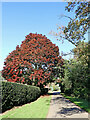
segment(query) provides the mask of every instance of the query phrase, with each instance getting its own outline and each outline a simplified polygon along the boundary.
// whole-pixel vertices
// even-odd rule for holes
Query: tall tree
[[[88,99],[88,91],[89,93],[88,84],[88,78],[89,80],[88,76],[89,78],[88,70],[88,66],[89,65],[85,64],[83,66],[82,61],[79,60],[78,62],[77,59],[72,59],[68,61],[65,61],[65,65],[64,63],[65,69],[64,68],[65,75],[63,79],[62,78],[62,82],[64,85],[64,92],[69,95],[72,94],[75,96],[80,97],[86,99]]]
[[[65,93],[70,95],[71,94],[76,95],[74,96],[81,97],[86,99],[90,99],[88,96],[89,92],[89,88],[90,84],[89,85],[89,80],[90,72],[89,74],[90,68],[88,66],[89,60],[89,56],[88,58],[89,50],[88,52],[89,46],[90,45],[86,42],[82,41],[82,42],[80,41],[77,46],[78,47],[76,47],[72,50],[74,54],[74,59],[69,60],[65,60],[64,67],[65,67],[64,72],[64,79],[63,77],[62,81],[65,87],[64,90]]]
[[[81,41],[77,44],[79,45],[72,50],[74,54],[75,60],[76,58],[78,62],[80,60],[81,61],[83,65],[85,65],[89,63],[89,56],[88,58],[89,52],[89,47],[90,47],[88,43],[83,41]]]
[[[69,16],[63,15],[63,17],[67,17],[69,20],[68,25],[66,26],[58,26],[58,28],[57,28],[59,32],[58,33],[54,33],[54,35],[59,36],[61,41],[61,37],[63,41],[63,39],[67,40],[74,45],[77,46],[80,41],[81,39],[81,41],[85,39],[84,35],[86,34],[90,23],[89,17],[90,7],[90,2],[84,2],[78,1],[80,2],[68,2],[68,4],[65,8],[66,11],[70,12],[74,11],[75,15],[75,16],[76,17],[72,18]]]
[[[26,38],[22,43],[20,47],[18,46],[17,45],[16,50],[12,51],[7,57],[5,60],[4,67],[2,73],[3,77],[7,80],[11,82],[20,82],[29,84],[38,85],[43,84],[49,81],[50,79],[50,77],[54,71],[54,69],[57,65],[58,66],[62,67],[63,63],[63,59],[59,55],[59,48],[48,39],[47,38],[46,36],[42,36],[42,34],[36,34],[30,33],[30,34],[26,36]],[[55,76],[56,74],[54,73],[53,75]]]

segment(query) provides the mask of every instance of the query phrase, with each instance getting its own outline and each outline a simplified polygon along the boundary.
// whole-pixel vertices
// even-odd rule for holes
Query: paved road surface
[[[88,113],[83,110],[79,107],[75,105],[75,104],[71,102],[67,99],[62,96],[63,95],[57,94],[56,95],[52,95],[52,97],[49,110],[47,117],[48,118],[88,118]]]

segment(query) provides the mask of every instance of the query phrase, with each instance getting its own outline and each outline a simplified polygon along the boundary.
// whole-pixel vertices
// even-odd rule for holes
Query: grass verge
[[[90,113],[90,101],[88,101],[84,99],[74,97],[70,96],[67,96],[63,93],[60,94],[62,95],[66,98],[70,100],[70,101],[74,103],[78,106],[83,109],[89,113]]]
[[[42,96],[35,101],[31,103],[27,104],[24,105],[17,108],[14,108],[4,114],[5,115],[0,116],[0,118],[46,118],[46,116],[47,116],[50,104],[51,96]]]

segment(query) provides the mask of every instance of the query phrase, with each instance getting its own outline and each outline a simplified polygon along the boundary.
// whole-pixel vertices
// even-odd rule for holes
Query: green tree
[[[84,98],[84,99],[88,99],[88,76],[87,71],[88,69],[88,65],[84,66],[81,62],[76,60],[77,59],[72,59],[68,61],[65,62],[67,63],[63,66],[65,66],[65,75],[63,81],[64,86],[65,84],[65,88],[64,90],[65,94],[71,95],[71,94],[77,97]]]
[[[85,65],[89,63],[89,47],[90,47],[88,43],[83,41],[81,41],[77,44],[79,45],[72,50],[74,54],[75,60],[76,58],[78,62],[80,60],[82,63],[83,64]]]
[[[83,41],[81,42],[79,42],[77,47],[72,50],[74,53],[74,59],[69,60],[65,60],[64,67],[65,67],[64,74],[64,79],[62,79],[64,86],[65,84],[64,92],[69,95],[72,94],[78,97],[82,97],[83,98],[88,99],[89,83],[89,69],[88,65],[89,61],[88,56],[89,53],[88,48],[89,48],[89,44]]]
[[[68,27],[64,27],[63,31],[65,35],[65,39],[69,40],[70,41],[75,45],[77,45],[79,41],[85,39],[84,35],[85,35],[88,29],[88,25],[90,21],[88,19],[88,14],[89,10],[88,6],[90,3],[88,2],[68,2],[68,4],[65,9],[66,10],[69,12],[74,11],[75,15],[75,18],[74,19],[70,18],[70,20],[67,26]]]
[[[57,40],[67,40],[74,45],[77,46],[80,41],[85,40],[85,36],[84,36],[87,32],[90,22],[89,18],[88,15],[89,17],[89,12],[90,2],[68,2],[68,4],[65,8],[66,11],[70,12],[74,11],[75,15],[74,18],[69,17],[71,16],[61,15],[64,17],[68,18],[69,20],[68,25],[66,26],[59,26],[59,24],[57,28],[58,32],[57,33],[53,32],[51,32],[52,34],[60,38],[60,39]]]

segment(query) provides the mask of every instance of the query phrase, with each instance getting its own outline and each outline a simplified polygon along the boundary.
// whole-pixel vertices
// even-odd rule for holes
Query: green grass
[[[50,104],[51,96],[43,96],[45,97],[41,97],[35,101],[31,103],[27,104],[25,104],[25,105],[11,110],[6,113],[4,114],[6,115],[2,115],[2,118],[46,118],[46,116],[47,116]],[[0,117],[1,119],[1,115]]]
[[[69,99],[69,100],[77,105],[81,108],[88,112],[89,114],[90,112],[90,101],[88,101],[84,99],[74,97],[70,96],[66,96],[65,94],[62,94],[65,98]]]

